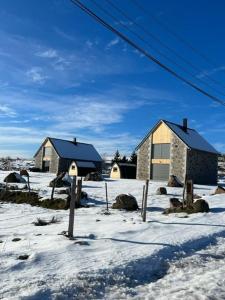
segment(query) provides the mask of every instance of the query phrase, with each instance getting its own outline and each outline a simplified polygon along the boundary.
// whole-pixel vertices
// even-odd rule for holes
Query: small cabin
[[[136,177],[136,166],[135,164],[125,163],[117,163],[115,162],[112,166],[110,174],[110,178],[117,179],[135,179]]]
[[[95,172],[98,170],[93,162],[79,161],[73,161],[70,166],[68,172],[70,176],[85,176],[89,173],[91,172]]]

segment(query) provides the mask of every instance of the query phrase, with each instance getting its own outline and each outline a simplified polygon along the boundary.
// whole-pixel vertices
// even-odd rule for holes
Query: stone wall
[[[150,157],[151,145],[150,147],[151,141],[151,136],[146,139],[146,140],[141,146],[138,150],[137,155],[137,179],[141,180],[145,180],[150,178]]]
[[[52,146],[52,150],[50,164],[49,172],[52,173],[57,173],[58,171],[58,166],[59,162],[58,155],[53,147]]]
[[[188,150],[187,159],[187,178],[191,179],[197,184],[213,184],[211,185],[217,184],[217,159],[218,159],[216,154],[206,152],[195,150],[191,149],[193,150]]]
[[[41,171],[42,169],[42,164],[43,152],[43,148],[41,148],[35,157],[35,167],[40,169]]]
[[[185,178],[186,170],[186,160],[187,146],[173,133],[172,132],[171,143],[171,150],[170,157],[171,161],[170,168],[170,175],[174,175],[178,177],[181,182],[184,182]]]

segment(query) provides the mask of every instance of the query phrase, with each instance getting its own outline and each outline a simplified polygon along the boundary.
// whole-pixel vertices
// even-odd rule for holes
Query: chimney
[[[73,141],[73,142],[76,146],[77,143],[77,140],[74,136]]]
[[[187,122],[188,122],[187,118],[184,118],[183,121],[183,131],[187,132],[187,126],[188,128]]]

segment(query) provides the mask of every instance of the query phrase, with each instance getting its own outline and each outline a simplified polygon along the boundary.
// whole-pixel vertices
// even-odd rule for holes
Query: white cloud
[[[16,112],[12,109],[6,105],[1,105],[0,108],[0,116],[14,117],[16,116]]]
[[[41,84],[45,83],[45,82],[48,77],[49,76],[44,75],[43,72],[42,68],[38,67],[32,67],[31,69],[26,72],[26,74],[29,80],[35,83]]]
[[[202,78],[212,75],[218,72],[223,71],[225,70],[225,66],[219,66],[221,67],[217,67],[210,70],[205,70],[198,74],[196,77],[201,79]]]
[[[47,50],[42,52],[38,52],[36,55],[43,58],[54,58],[58,57],[57,51],[53,49],[49,49]]]
[[[113,39],[106,45],[105,49],[108,50],[112,48],[114,46],[118,44],[120,40],[119,41],[119,37],[118,39],[117,37]]]

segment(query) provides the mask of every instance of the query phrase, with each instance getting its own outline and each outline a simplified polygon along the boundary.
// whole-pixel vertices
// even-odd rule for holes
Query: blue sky
[[[0,156],[14,156],[32,157],[41,142],[47,136],[69,139],[75,136],[80,141],[93,143],[101,154],[105,153],[112,154],[118,148],[122,154],[129,154],[153,125],[161,118],[180,123],[183,117],[188,117],[189,125],[197,130],[220,151],[225,152],[225,143],[223,135],[225,131],[225,107],[218,105],[171,76],[106,30],[82,12],[68,0],[37,1],[33,0],[2,0],[0,10]],[[224,99],[223,90],[225,95],[225,45],[224,40],[225,32],[225,1],[174,1],[150,1],[138,0],[153,16],[165,23],[197,49],[209,57],[214,63],[208,63],[135,6],[131,0],[113,0],[114,4],[127,12],[132,18],[197,67],[199,70],[194,70],[149,37],[144,35],[153,48],[146,49],[169,66],[214,94]],[[140,29],[113,10],[105,0],[95,0],[116,16],[119,22],[112,21],[117,28],[122,24],[142,35]],[[159,50],[194,74],[192,78],[154,50]],[[208,80],[207,74],[222,84],[214,84]],[[124,31],[142,46],[147,46],[131,34]],[[199,82],[199,78],[212,86],[214,91]],[[86,5],[96,9],[91,0],[85,0]]]

